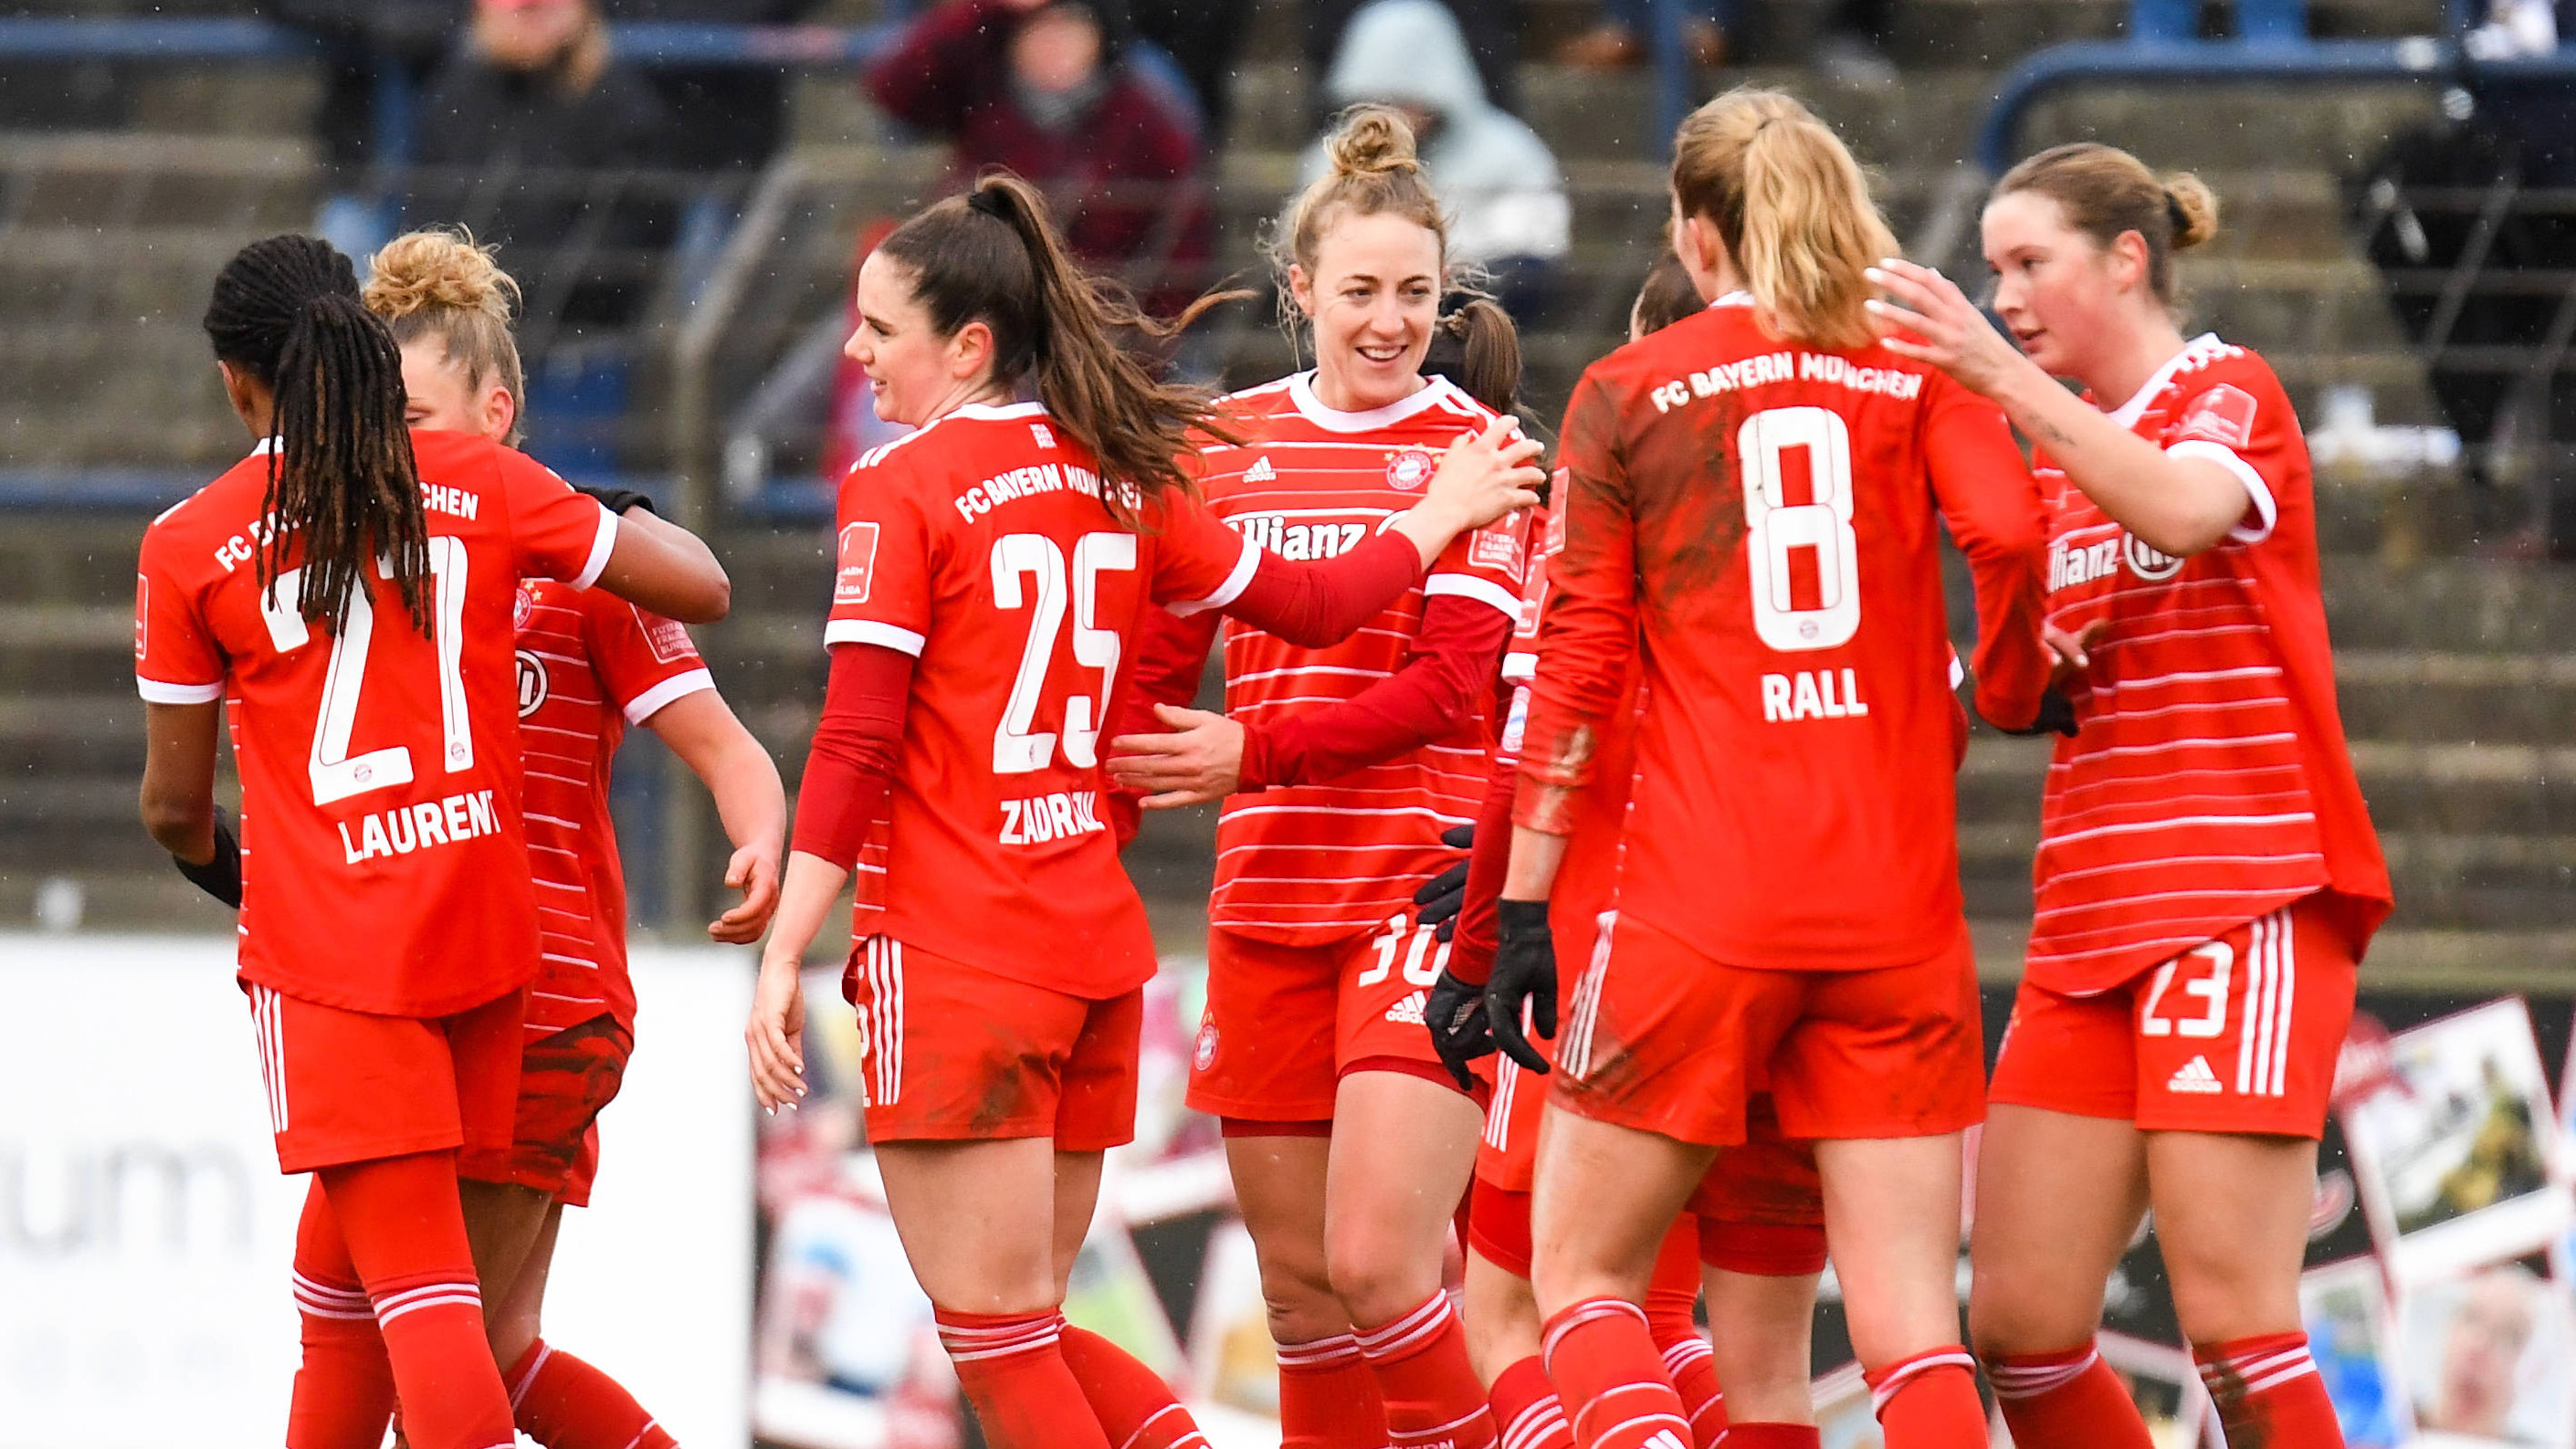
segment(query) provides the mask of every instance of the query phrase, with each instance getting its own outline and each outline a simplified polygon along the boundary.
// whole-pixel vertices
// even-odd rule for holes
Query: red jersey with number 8
[[[1121,682],[1127,644],[1148,601],[1185,614],[1230,603],[1252,579],[1260,551],[1187,497],[1144,503],[1132,529],[1105,508],[1095,460],[1033,404],[965,407],[860,459],[839,491],[836,580],[825,642],[884,646],[917,656],[886,820],[859,861],[864,871],[855,934],[876,934],[1019,981],[1090,999],[1108,999],[1139,986],[1155,969],[1151,931],[1101,810],[1100,734]]]
[[[1955,724],[1936,515],[1943,516],[1974,570],[1979,618],[1977,693],[1990,718],[2021,725],[2034,716],[2049,667],[2040,639],[2042,530],[2036,490],[1996,406],[1875,346],[1838,352],[1766,335],[1742,293],[1594,363],[1576,388],[1563,433],[1565,543],[1551,558],[1516,819],[1561,834],[1574,813],[1556,788],[1590,784],[1603,737],[1616,726],[1630,657],[1641,654],[1643,696],[1617,909],[1730,966],[1800,970],[1864,970],[1929,961],[1953,945],[1961,928],[1952,768]]]
[[[468,434],[415,431],[412,440],[428,521],[432,629],[416,630],[385,568],[364,569],[337,636],[307,623],[299,613],[300,553],[291,538],[274,589],[260,588],[256,559],[274,532],[262,509],[271,464],[264,448],[155,520],[143,539],[138,572],[135,676],[144,700],[171,705],[226,701],[242,784],[243,903],[239,922],[241,979],[320,1005],[387,1016],[442,1017],[494,999],[526,983],[538,968],[535,919],[519,800],[522,779],[513,652],[513,604],[522,575],[592,584],[614,546],[615,519],[532,459]]]

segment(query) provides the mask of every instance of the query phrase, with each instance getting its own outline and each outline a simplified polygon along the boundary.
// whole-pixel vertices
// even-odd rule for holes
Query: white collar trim
[[[2182,349],[2160,366],[2137,392],[2109,414],[2123,429],[2133,429],[2148,406],[2171,382],[2176,373],[2194,357],[2207,349],[2223,345],[2215,332],[2207,332],[2186,342]]]
[[[1752,307],[1757,303],[1750,291],[1739,289],[1715,298],[1709,305],[1710,309],[1725,307]]]
[[[1322,403],[1313,390],[1314,371],[1309,369],[1290,378],[1289,396],[1301,415],[1322,428],[1339,433],[1365,433],[1406,421],[1440,403],[1456,389],[1444,376],[1425,376],[1424,386],[1393,404],[1363,412],[1350,412],[1333,409]]]
[[[961,405],[946,416],[960,416],[988,420],[1011,420],[1044,416],[1045,405],[1037,400],[1003,405],[979,404]]]
[[[260,438],[247,456],[252,457],[264,456],[278,450],[279,439],[274,433]]]

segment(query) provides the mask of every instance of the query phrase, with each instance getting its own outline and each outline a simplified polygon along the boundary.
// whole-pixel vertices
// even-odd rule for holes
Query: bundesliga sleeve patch
[[[834,594],[834,605],[861,604],[868,601],[879,537],[879,525],[874,522],[858,522],[846,526],[840,531],[838,547],[838,566]]]
[[[1515,578],[1519,578],[1523,549],[1521,543],[1515,536],[1508,519],[1479,530],[1472,536],[1468,558],[1472,566],[1500,570]]]
[[[2257,407],[2256,400],[2248,393],[2231,385],[2220,384],[2199,395],[2185,415],[2176,440],[2202,439],[2231,448],[2245,447],[2250,438]]]
[[[138,664],[146,659],[148,632],[149,594],[149,576],[138,572],[135,614],[134,658]]]
[[[658,663],[669,664],[691,656],[695,653],[693,644],[684,626],[677,621],[650,614],[631,604],[647,644]]]

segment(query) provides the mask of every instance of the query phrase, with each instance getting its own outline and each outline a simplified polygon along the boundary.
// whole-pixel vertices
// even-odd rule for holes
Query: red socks
[[[1384,1449],[1389,1440],[1386,1418],[1376,1379],[1362,1355],[1355,1335],[1341,1335],[1326,1339],[1278,1347],[1279,1416],[1284,1449]]]
[[[299,1225],[292,1280],[301,1322],[302,1360],[294,1379],[286,1449],[376,1449],[382,1442],[395,1400],[392,1370],[375,1323],[374,1310],[351,1262],[318,1181],[311,1185]]]
[[[1974,1362],[1963,1346],[1951,1345],[1921,1353],[1864,1375],[1872,1389],[1873,1407],[1885,1434],[1886,1449],[1986,1449],[1990,1439],[1984,1411],[1975,1385]]]
[[[1109,1340],[1084,1329],[1066,1325],[1060,1329],[1059,1347],[1066,1364],[1080,1386],[1112,1449],[1209,1449],[1194,1420],[1159,1375]]]
[[[676,1442],[616,1381],[589,1364],[536,1340],[507,1371],[506,1377],[517,1428],[548,1449],[676,1449]]]
[[[2306,1334],[2294,1332],[2236,1340],[2207,1347],[2196,1346],[2194,1354],[2230,1444],[2252,1449],[2342,1449],[2344,1442],[2333,1405],[2311,1359]]]
[[[1685,1408],[1667,1377],[1642,1309],[1619,1298],[1596,1298],[1578,1302],[1547,1320],[1544,1338],[1545,1365],[1570,1418],[1576,1442],[1584,1449],[1678,1449],[1693,1442]]]
[[[1666,1373],[1684,1405],[1696,1449],[1713,1449],[1728,1427],[1721,1386],[1715,1373],[1713,1351],[1694,1320],[1701,1275],[1696,1218],[1684,1217],[1665,1241],[1644,1304],[1650,1334],[1662,1355]]]
[[[1087,1409],[1068,1413],[1070,1406],[1088,1403],[1061,1350],[1062,1315],[1055,1309],[1026,1314],[987,1315],[956,1312],[933,1305],[938,1336],[956,1368],[961,1387],[973,1406],[990,1449],[1111,1449],[1097,1418]]]
[[[2076,1347],[2050,1353],[1994,1356],[1986,1360],[1986,1372],[2015,1445],[2026,1449],[2152,1449],[2152,1439],[2130,1395],[2107,1364],[2101,1360],[2091,1340]]]
[[[1410,1311],[1385,1324],[1356,1332],[1359,1349],[1376,1381],[1391,1449],[1491,1449],[1497,1438],[1484,1387],[1475,1374],[1467,1350],[1464,1328],[1445,1290],[1440,1290]]]
[[[1540,1358],[1534,1355],[1511,1364],[1496,1377],[1489,1398],[1493,1420],[1498,1428],[1500,1449],[1574,1449],[1572,1431],[1556,1391]]]
[[[404,1414],[404,1431],[414,1449],[509,1449],[515,1442],[509,1403],[485,1338],[481,1304],[458,1201],[453,1150],[328,1167],[316,1175],[360,1281],[365,1285]]]

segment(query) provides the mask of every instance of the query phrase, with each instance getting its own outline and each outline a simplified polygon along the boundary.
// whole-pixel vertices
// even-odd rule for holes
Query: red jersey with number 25
[[[2218,545],[2184,561],[2132,539],[2040,454],[2035,460],[2050,515],[2047,583],[2050,622],[2072,634],[2100,625],[2089,668],[2069,689],[2082,732],[2057,744],[2045,791],[2027,980],[2070,995],[2094,993],[2323,887],[2352,898],[2355,959],[2390,903],[2390,880],[2346,749],[2321,596],[2310,461],[2293,411],[2274,374],[2258,355],[2206,333],[2169,361],[2112,417],[2172,455],[2218,463],[2247,488],[2246,520]]]
[[[1979,616],[1977,691],[1990,717],[2018,725],[2034,716],[2049,664],[2039,638],[2041,533],[2037,493],[1996,406],[1875,346],[1840,353],[1769,337],[1740,293],[1595,362],[1576,387],[1563,433],[1565,544],[1551,559],[1516,818],[1559,834],[1571,826],[1555,788],[1590,784],[1631,657],[1642,654],[1644,699],[1617,906],[1732,966],[1787,969],[1867,969],[1927,961],[1955,941],[1962,919],[1955,840],[1954,719],[1936,518],[1944,516],[1973,569]]]
[[[882,862],[881,916],[863,893],[855,928],[1068,995],[1104,1000],[1139,986],[1155,969],[1151,932],[1101,811],[1100,740],[1141,611],[1151,601],[1183,614],[1229,604],[1252,579],[1260,551],[1186,497],[1140,506],[1140,528],[1129,529],[1104,509],[1094,458],[1055,427],[1040,405],[967,406],[860,459],[839,491],[836,582],[825,642],[887,646],[917,656],[881,849],[861,857]]]
[[[261,511],[270,465],[264,448],[155,520],[142,541],[137,590],[136,681],[144,700],[171,705],[227,701],[242,790],[243,904],[239,920],[241,979],[326,1006],[389,1016],[440,1017],[489,1001],[529,981],[537,966],[536,930],[520,809],[521,767],[512,648],[513,603],[521,576],[559,578],[587,588],[608,561],[616,520],[532,459],[469,434],[422,431],[411,434],[428,521],[432,630],[416,630],[390,577],[366,568],[336,638],[303,621],[297,605],[301,555],[291,539],[276,589],[260,588],[255,559],[273,530]]]
[[[715,685],[684,626],[606,593],[551,581],[523,581],[516,600],[518,711],[525,766],[524,810],[540,932],[540,971],[531,988],[524,1027],[534,1038],[607,1014],[632,1031],[636,1001],[626,962],[626,894],[609,800],[611,766],[627,725],[642,725],[664,706]]]

